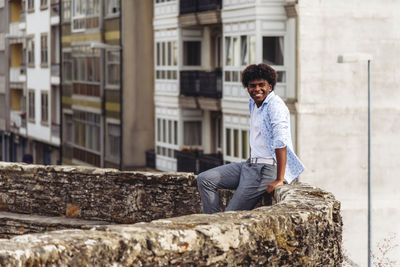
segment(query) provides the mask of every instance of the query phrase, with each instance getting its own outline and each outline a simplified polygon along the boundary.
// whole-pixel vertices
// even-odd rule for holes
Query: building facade
[[[14,1],[5,1],[4,10],[8,28],[4,40],[6,55],[4,65],[7,73],[0,80],[5,86],[5,97],[2,115],[6,117],[4,130],[2,135],[3,145],[3,160],[12,161],[24,161],[45,164],[59,164],[59,146],[60,142],[59,133],[60,126],[59,91],[59,36],[58,31],[59,15],[57,1],[12,0]]]
[[[257,1],[253,0],[239,1],[182,1],[174,0],[166,1],[156,0],[154,8],[155,93],[156,117],[155,123],[156,165],[158,169],[167,171],[186,170],[181,168],[180,157],[184,151],[200,151],[198,155],[200,162],[193,171],[200,171],[206,166],[204,158],[216,165],[226,162],[242,161],[249,157],[249,129],[248,94],[241,84],[241,72],[247,65],[259,62],[263,62],[272,66],[278,71],[279,79],[275,89],[276,93],[284,99],[290,110],[294,141],[295,144],[296,103],[295,41],[296,27],[295,20],[286,12],[287,1]]]
[[[151,29],[152,11],[152,1],[86,0],[63,0],[61,8],[62,96],[62,164],[83,165],[127,169],[145,166],[145,151],[153,147],[153,143],[147,140],[153,140],[153,125],[147,121],[153,121],[152,86],[152,54],[148,50],[148,43],[152,43]],[[141,77],[146,78],[150,72],[151,78],[147,78],[147,83],[142,83]]]
[[[399,190],[397,161],[400,157],[399,142],[400,129],[398,125],[400,96],[399,92],[399,16],[400,2],[387,0],[345,0],[331,1],[309,0],[238,0],[204,1],[154,0],[155,97],[156,113],[155,121],[156,133],[156,167],[161,170],[180,170],[201,171],[201,156],[195,154],[183,160],[182,150],[201,150],[206,154],[220,151],[225,162],[244,160],[248,155],[248,93],[240,86],[240,72],[247,64],[264,62],[274,67],[280,73],[276,91],[285,101],[291,113],[292,135],[296,150],[307,169],[299,179],[330,191],[341,201],[344,226],[344,247],[347,255],[356,265],[367,266],[367,83],[368,79],[367,62],[363,61],[349,64],[337,64],[339,54],[364,52],[372,55],[370,76],[371,82],[371,117],[372,139],[371,145],[372,193],[372,251],[375,255],[374,264],[378,265],[377,259],[384,244],[391,248],[384,258],[399,262],[399,196]],[[216,84],[220,82],[222,95],[205,95],[209,88],[219,88],[208,85],[215,82],[210,73],[221,71],[214,75]],[[207,88],[203,88],[204,80],[208,81]],[[198,164],[189,164],[197,159]]]

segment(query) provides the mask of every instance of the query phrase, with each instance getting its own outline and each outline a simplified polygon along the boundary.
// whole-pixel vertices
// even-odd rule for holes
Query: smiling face
[[[254,79],[249,82],[247,88],[250,96],[255,102],[258,108],[259,107],[260,107],[263,102],[268,95],[272,90],[272,87],[266,80],[262,79]]]

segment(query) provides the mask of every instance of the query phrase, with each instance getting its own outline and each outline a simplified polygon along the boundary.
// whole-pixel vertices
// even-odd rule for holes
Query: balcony
[[[6,36],[10,39],[16,40],[14,39],[21,40],[17,42],[23,42],[24,34],[24,30],[23,32],[24,27],[22,27],[19,25],[23,22],[15,22],[9,24],[9,34]],[[11,42],[14,43],[16,42]]]
[[[222,97],[222,71],[210,71],[212,72],[204,71],[180,71],[180,90],[181,95],[186,96],[199,96],[218,99]]]
[[[180,1],[180,14],[185,14],[213,10],[217,10],[221,9],[222,5],[222,0],[186,0],[184,1]]]
[[[222,154],[204,154],[200,151],[175,151],[175,156],[177,159],[177,171],[184,172],[192,172],[196,174],[203,172],[212,168],[217,167],[223,165],[223,159]]]
[[[11,111],[10,114],[10,126],[14,128],[19,128],[23,125],[22,122],[22,118],[23,112],[21,111]]]
[[[19,66],[21,67],[11,67],[9,70],[10,79],[9,77],[10,83],[21,83],[26,81],[26,76],[25,72],[26,70],[24,66]]]
[[[206,25],[221,24],[221,0],[187,0],[185,1],[180,1],[180,8],[179,25],[182,27],[186,27]]]
[[[223,158],[221,153],[217,153],[219,154],[206,154],[200,155],[199,160],[199,173],[203,172],[212,168],[217,167],[223,165]]]

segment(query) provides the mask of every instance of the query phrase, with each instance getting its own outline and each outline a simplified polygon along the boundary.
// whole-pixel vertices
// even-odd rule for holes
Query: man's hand
[[[274,180],[276,181],[272,182],[269,184],[268,185],[266,190],[269,194],[273,192],[274,191],[276,187],[284,185],[283,184],[283,180]]]

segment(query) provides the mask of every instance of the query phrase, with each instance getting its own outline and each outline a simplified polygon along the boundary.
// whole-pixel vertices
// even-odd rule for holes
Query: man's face
[[[256,80],[251,80],[248,84],[248,90],[250,97],[254,100],[258,107],[262,106],[261,105],[272,89],[271,85],[265,80],[263,79],[254,79]]]

